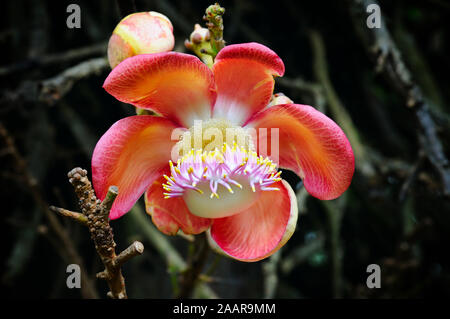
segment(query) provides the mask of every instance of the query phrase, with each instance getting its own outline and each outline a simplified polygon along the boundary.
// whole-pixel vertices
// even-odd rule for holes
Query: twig
[[[7,76],[13,73],[24,71],[35,68],[52,66],[70,62],[74,60],[86,58],[90,56],[97,55],[103,55],[106,50],[107,45],[106,41],[98,44],[70,50],[65,52],[45,55],[40,57],[31,58],[26,60],[9,65],[0,67],[0,77]]]
[[[107,295],[112,298],[121,299],[127,298],[125,283],[121,270],[122,264],[133,257],[143,253],[144,247],[141,242],[135,242],[117,256],[115,250],[116,245],[113,238],[113,232],[109,222],[109,213],[114,201],[118,194],[118,189],[114,186],[110,187],[105,198],[102,203],[96,196],[90,181],[87,177],[87,171],[80,168],[75,168],[68,173],[69,180],[72,185],[79,200],[83,215],[86,219],[85,223],[89,230],[97,252],[100,257],[105,269],[101,272],[97,274],[97,278],[104,279],[108,284],[110,290]],[[65,215],[74,219],[80,222],[80,214],[57,208],[53,207],[52,210],[59,212],[64,211]]]
[[[435,124],[429,110],[429,103],[419,86],[413,80],[411,74],[404,63],[400,53],[389,32],[383,20],[381,22],[381,28],[368,28],[365,23],[367,18],[366,8],[370,4],[376,3],[376,1],[370,0],[349,0],[349,5],[355,28],[368,53],[375,63],[376,70],[384,74],[393,88],[403,97],[406,106],[414,112],[418,124],[418,128],[423,137],[421,144],[426,153],[428,159],[440,175],[443,186],[443,194],[450,197],[450,164],[443,150],[442,144],[436,132]]]
[[[9,105],[13,105],[18,101],[43,102],[51,106],[70,91],[75,83],[80,80],[88,77],[94,74],[99,74],[108,69],[109,66],[106,58],[102,57],[103,58],[94,58],[80,63],[67,69],[54,77],[43,80],[37,81],[26,80],[15,90],[11,92],[6,92],[0,99],[1,104]]]
[[[69,217],[82,224],[83,225],[87,226],[88,222],[88,220],[86,216],[82,214],[77,212],[73,212],[65,209],[56,207],[54,206],[50,206],[49,208],[50,210],[59,214],[66,217]]]
[[[38,96],[39,100],[51,105],[68,93],[75,83],[79,80],[94,74],[99,74],[110,67],[105,57],[100,58],[96,58],[85,61],[64,71],[55,77],[45,80],[40,83],[40,95]]]

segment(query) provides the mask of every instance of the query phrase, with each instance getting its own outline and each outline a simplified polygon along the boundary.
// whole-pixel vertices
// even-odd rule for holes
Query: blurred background
[[[283,92],[297,103],[313,105],[336,121],[349,137],[356,155],[356,172],[351,186],[341,198],[333,201],[321,201],[308,195],[295,175],[287,171],[282,173],[297,192],[300,213],[297,229],[290,241],[273,257],[257,263],[241,263],[209,252],[200,282],[191,294],[195,298],[401,298],[450,297],[450,176],[448,159],[450,155],[450,84],[449,75],[450,3],[440,0],[404,1],[380,1],[382,29],[367,29],[365,7],[374,1],[236,1],[220,1],[226,9],[224,37],[228,44],[254,41],[270,46],[286,64],[286,76],[277,80],[275,92]],[[48,210],[49,204],[79,211],[76,197],[66,173],[77,165],[90,171],[90,160],[95,143],[116,120],[136,113],[135,109],[114,99],[100,87],[110,70],[105,58],[107,41],[121,17],[117,1],[38,1],[15,0],[1,2],[0,43],[0,181],[2,234],[1,283],[9,298],[106,298],[107,283],[95,279],[95,273],[103,269],[86,228]],[[123,266],[129,298],[173,298],[180,289],[180,278],[193,245],[189,238],[163,236],[145,214],[142,198],[132,212],[111,223],[119,252],[136,239],[145,245],[145,253]],[[169,17],[174,27],[176,51],[187,52],[183,44],[196,23],[202,23],[204,11],[212,2],[201,1],[135,0],[137,11],[157,11]],[[80,289],[68,289],[66,267],[72,263],[81,263],[86,284]],[[66,8],[69,3],[78,3],[81,9],[81,29],[68,29]],[[366,285],[370,263],[381,266],[381,289],[369,289]]]

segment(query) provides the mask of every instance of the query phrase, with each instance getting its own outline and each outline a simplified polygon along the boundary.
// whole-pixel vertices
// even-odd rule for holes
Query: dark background
[[[324,202],[306,195],[294,173],[284,172],[283,176],[297,189],[300,213],[296,233],[276,257],[255,263],[242,263],[210,253],[205,270],[208,274],[209,286],[217,296],[224,298],[315,298],[319,297],[388,298],[450,297],[450,207],[440,173],[431,162],[423,143],[419,143],[422,134],[414,109],[406,106],[405,99],[376,67],[356,31],[350,12],[352,1],[220,1],[226,9],[224,37],[228,44],[255,41],[269,46],[282,58],[286,66],[286,75],[277,81],[275,92],[283,92],[296,102],[315,106],[339,123],[348,136],[350,129],[360,142],[350,139],[357,155],[355,175],[350,189],[339,200]],[[104,299],[107,288],[105,283],[95,280],[94,276],[102,267],[86,229],[47,210],[51,204],[78,211],[76,198],[65,174],[76,165],[90,170],[90,157],[96,142],[113,123],[123,117],[135,114],[132,106],[120,103],[101,88],[110,67],[100,67],[98,71],[73,81],[73,86],[54,89],[46,80],[53,79],[69,68],[106,54],[106,43],[121,16],[115,1],[34,1],[16,0],[1,2],[0,43],[0,124],[0,181],[2,233],[1,283],[10,298],[76,298],[93,296],[84,289],[67,289],[66,284],[66,266],[73,261],[73,256],[57,232],[62,230],[80,258],[98,296]],[[450,5],[441,0],[400,1],[379,1],[383,20],[415,82],[423,91],[444,155],[449,156],[450,117],[449,113],[450,89],[449,71]],[[133,298],[169,298],[175,295],[180,268],[167,261],[166,243],[185,258],[190,244],[184,238],[160,236],[143,212],[141,199],[140,208],[111,223],[119,249],[124,249],[135,239],[145,244],[145,253],[127,263],[123,269],[129,296]],[[169,17],[173,24],[177,51],[185,50],[183,44],[197,22],[201,24],[204,11],[211,1],[150,1],[136,0],[137,11],[158,11]],[[66,7],[71,2],[80,4],[82,17],[81,29],[68,29]],[[366,288],[368,264],[379,264],[381,268],[381,289]],[[195,297],[206,297],[196,291]]]

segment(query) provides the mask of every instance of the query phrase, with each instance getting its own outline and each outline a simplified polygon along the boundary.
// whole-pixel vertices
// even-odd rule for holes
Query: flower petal
[[[298,213],[297,200],[295,194],[292,189],[286,181],[283,180],[272,185],[278,187],[279,191],[263,191],[259,199],[250,208],[238,214],[228,217],[213,220],[209,238],[211,246],[220,252],[235,259],[248,262],[261,260],[271,255],[284,245],[292,235],[296,226]]]
[[[306,190],[312,195],[320,199],[328,200],[337,198],[348,188],[351,182],[355,167],[353,151],[347,138],[338,125],[325,115],[308,105],[286,104],[273,106],[257,114],[248,122],[247,127],[252,127],[257,129],[259,143],[267,141],[268,154],[261,155],[271,155],[272,159],[276,161],[270,148],[271,142],[271,128],[279,128],[279,166],[292,170],[302,177]],[[268,130],[259,130],[264,127]]]
[[[174,121],[187,127],[192,126],[195,119],[209,119],[211,114],[211,107],[214,103],[216,97],[214,81],[212,73],[206,65],[201,62],[198,58],[191,55],[174,52],[136,55],[125,60],[112,70],[103,85],[106,91],[122,102],[133,104],[137,107],[152,110]]]
[[[145,195],[146,212],[152,216],[152,221],[161,232],[170,235],[175,235],[180,228],[185,234],[198,234],[208,229],[211,224],[211,219],[198,217],[190,213],[182,197],[177,197],[165,199],[162,185],[165,181],[165,178],[160,178],[149,187]]]
[[[130,210],[134,204],[154,180],[161,176],[161,172],[168,167],[168,162],[171,158],[171,151],[176,142],[171,140],[171,132],[177,126],[169,120],[159,117],[141,115],[124,118],[116,122],[99,140],[94,150],[92,160],[92,173],[94,189],[98,198],[103,200],[110,186],[118,186],[119,194],[114,203],[110,213],[110,219],[118,218]]]
[[[282,76],[284,73],[284,65],[281,59],[272,50],[258,43],[247,43],[245,44],[229,45],[220,51],[215,60],[213,71],[216,83],[218,95],[213,111],[213,117],[218,118],[224,118],[228,119],[237,125],[241,124],[250,118],[253,114],[262,109],[269,104],[273,92],[274,84],[273,75]]]

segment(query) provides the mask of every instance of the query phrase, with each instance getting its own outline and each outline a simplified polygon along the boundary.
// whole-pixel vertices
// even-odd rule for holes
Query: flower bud
[[[205,41],[209,41],[210,39],[210,33],[208,29],[206,28],[201,27],[199,24],[195,24],[194,29],[190,36],[190,41],[195,44],[198,44]]]
[[[288,97],[282,93],[277,93],[273,95],[271,100],[269,104],[269,108],[271,106],[283,104],[293,104],[293,101]]]
[[[140,54],[165,52],[173,49],[174,45],[173,27],[169,19],[165,16],[156,12],[151,11],[149,12],[142,12],[131,14],[121,20],[114,30],[108,44],[108,58],[111,68],[117,66],[120,62],[129,57]]]
[[[210,41],[211,38],[210,31],[206,28],[201,27],[199,24],[195,24],[194,29],[190,36],[189,40],[186,39],[184,44],[187,49],[192,51],[206,64],[211,67],[214,61],[211,55],[212,49]]]

